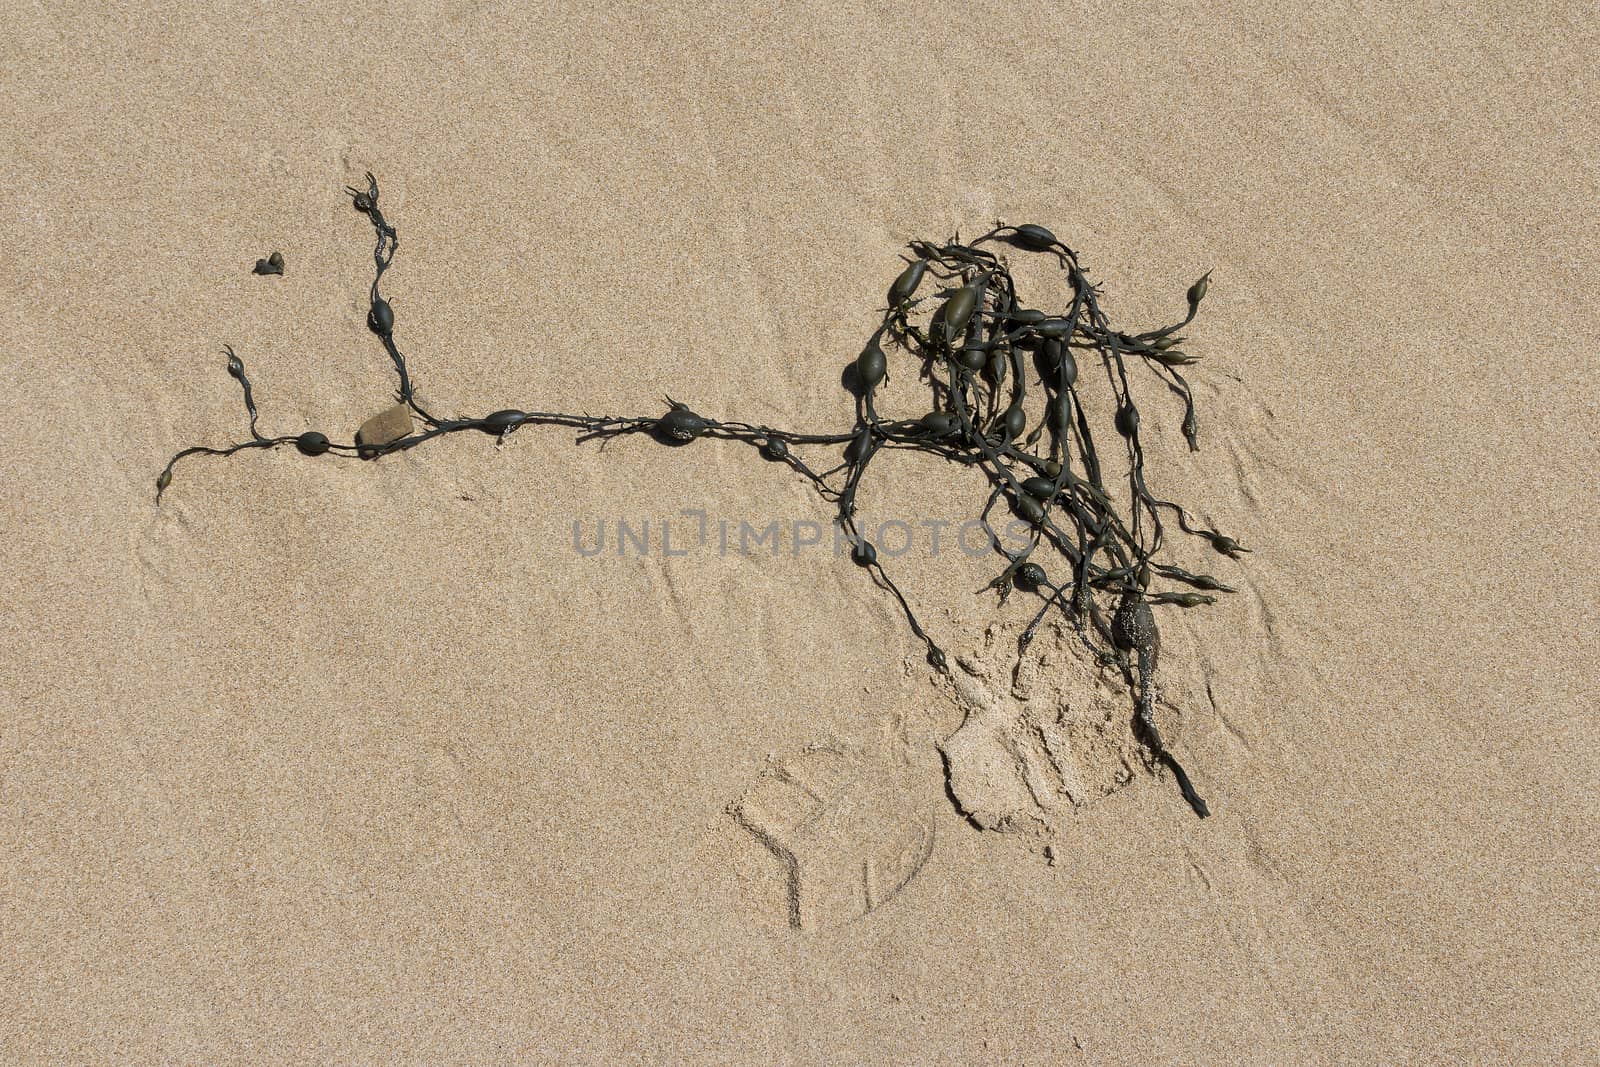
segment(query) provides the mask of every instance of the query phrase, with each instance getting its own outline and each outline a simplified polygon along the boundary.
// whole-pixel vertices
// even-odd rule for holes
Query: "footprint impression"
[[[927,789],[914,789],[914,776],[904,753],[886,745],[873,750],[845,744],[817,744],[769,765],[730,810],[736,820],[779,858],[785,868],[789,925],[800,930],[836,926],[861,917],[890,900],[923,868],[934,846],[934,820]]]
[[[982,829],[1022,836],[1048,848],[1074,812],[1130,783],[1138,767],[1151,768],[1147,751],[1135,738],[1125,689],[1114,667],[1098,665],[1069,628],[1046,626],[1020,658],[1016,652],[1019,623],[989,625],[980,649],[955,658],[953,668],[936,683],[964,714],[960,726],[940,743],[950,795],[963,815]],[[784,871],[789,925],[800,930],[834,926],[860,918],[893,898],[925,866],[934,844],[934,816],[926,781],[911,764],[905,739],[873,748],[839,743],[812,745],[787,758],[770,762],[754,783],[729,809],[735,820],[780,859]]]
[[[960,727],[942,743],[950,791],[962,813],[982,829],[1033,836],[1047,842],[1073,811],[1119,789],[1133,779],[1135,767],[1146,764],[1145,752],[1132,733],[1130,708],[1113,668],[1098,668],[1086,651],[1073,646],[1077,636],[1064,628],[1043,629],[1020,659],[1016,653],[1017,626],[996,623],[987,628],[982,649],[958,658],[941,685],[966,715]]]

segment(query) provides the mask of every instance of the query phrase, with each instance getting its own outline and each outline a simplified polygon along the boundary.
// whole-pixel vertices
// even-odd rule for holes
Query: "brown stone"
[[[409,435],[413,427],[410,409],[403,403],[398,403],[369,418],[356,432],[356,442],[365,457],[373,455],[376,449]]]

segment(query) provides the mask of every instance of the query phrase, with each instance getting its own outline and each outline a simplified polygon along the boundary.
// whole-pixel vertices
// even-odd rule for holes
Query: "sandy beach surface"
[[[1588,5],[622,4],[348,6],[11,4],[0,41],[0,428],[5,559],[0,579],[0,1060],[15,1063],[1600,1063],[1600,640],[1597,24]],[[978,592],[994,567],[915,538],[893,573],[954,665],[936,677],[893,600],[827,547],[796,549],[791,533],[833,513],[809,484],[733,442],[576,444],[565,430],[454,436],[372,463],[279,450],[185,463],[158,508],[154,478],[179,447],[243,440],[246,416],[221,346],[245,359],[267,432],[349,435],[393,399],[394,370],[365,326],[373,233],[342,189],[373,171],[401,247],[385,283],[421,399],[450,415],[521,408],[653,415],[668,394],[720,419],[842,431],[854,416],[839,374],[873,328],[907,240],[976,234],[997,219],[1046,224],[1082,255],[1118,322],[1169,322],[1200,273],[1214,274],[1190,338],[1203,447],[1190,455],[1169,402],[1147,408],[1151,482],[1254,550],[1236,563],[1175,543],[1173,559],[1210,568],[1240,593],[1163,619],[1163,715],[1214,816],[1200,821],[1127,737],[1129,709],[1053,630],[1018,677],[1013,640],[1035,603]],[[977,475],[914,455],[876,464],[861,497],[874,517],[960,520],[985,494]],[[1076,782],[1042,800],[1021,745],[1041,705],[1075,714]],[[779,549],[720,550],[719,524],[780,527]],[[649,551],[617,551],[616,525],[650,522]],[[249,272],[272,249],[286,257],[282,278]]]

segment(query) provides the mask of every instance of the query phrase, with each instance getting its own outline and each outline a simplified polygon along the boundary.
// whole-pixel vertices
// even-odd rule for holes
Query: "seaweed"
[[[1050,613],[1060,612],[1101,663],[1119,668],[1134,703],[1133,727],[1153,755],[1173,771],[1185,799],[1202,818],[1210,812],[1155,726],[1153,681],[1161,644],[1152,606],[1194,607],[1215,603],[1210,593],[1232,591],[1218,579],[1157,560],[1174,518],[1179,531],[1234,559],[1247,550],[1232,537],[1198,523],[1184,507],[1153,495],[1145,481],[1145,446],[1129,368],[1142,363],[1183,405],[1182,431],[1190,450],[1198,450],[1199,427],[1192,390],[1178,369],[1199,361],[1179,346],[1209,290],[1209,271],[1187,289],[1185,316],[1169,325],[1133,334],[1113,327],[1077,254],[1040,224],[995,225],[974,240],[911,241],[876,328],[846,371],[855,406],[853,424],[837,432],[806,432],[707,417],[668,397],[662,414],[611,417],[509,408],[470,418],[440,418],[417,403],[407,362],[395,341],[396,311],[379,289],[399,244],[397,231],[381,212],[378,180],[368,172],[366,189],[347,188],[353,207],[370,221],[376,239],[367,324],[393,362],[398,381],[395,399],[421,424],[388,441],[339,443],[316,431],[268,438],[257,430],[258,413],[242,359],[227,346],[227,370],[242,385],[251,438],[225,447],[191,446],[176,453],[157,477],[157,504],[182,459],[293,445],[308,458],[327,454],[371,460],[455,433],[475,430],[501,439],[532,426],[566,427],[580,443],[642,433],[677,448],[705,438],[743,443],[808,480],[833,508],[856,564],[896,601],[935,670],[948,671],[947,657],[926,630],[858,522],[857,494],[865,473],[885,452],[911,450],[982,472],[990,489],[976,520],[1004,565],[987,586],[1003,599],[1017,588],[1041,601],[1017,643],[1021,654]],[[1023,306],[1005,252],[1045,257],[1065,276],[1058,311]],[[878,410],[879,393],[898,361],[913,361],[932,398],[929,409],[912,417],[887,417]],[[1098,442],[1079,363],[1102,367],[1115,416]],[[1023,527],[1022,547],[1009,548],[990,518],[1002,500]],[[1104,478],[1111,450],[1121,450],[1127,466],[1126,509]],[[840,463],[819,472],[800,455],[841,445]],[[1150,588],[1157,581],[1201,591]]]

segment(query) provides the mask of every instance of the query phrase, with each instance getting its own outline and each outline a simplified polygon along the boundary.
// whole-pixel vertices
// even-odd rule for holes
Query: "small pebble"
[[[397,403],[366,420],[356,432],[356,442],[363,456],[368,458],[377,454],[377,450],[410,434],[413,428],[411,410],[403,403]]]

